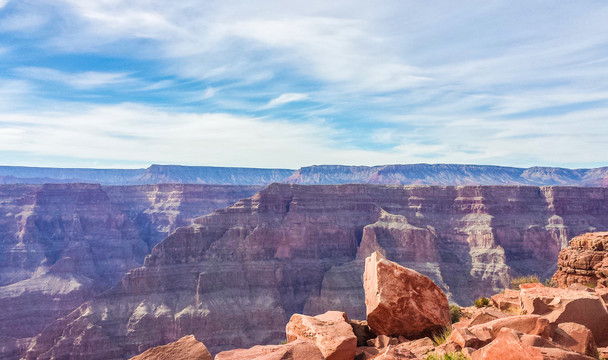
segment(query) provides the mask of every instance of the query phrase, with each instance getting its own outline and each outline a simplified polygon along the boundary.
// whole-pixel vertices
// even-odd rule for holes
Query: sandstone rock
[[[566,287],[573,284],[608,286],[608,232],[597,232],[595,233],[587,233],[573,238],[568,247],[561,250],[559,254],[558,263],[558,270],[553,277],[553,281],[560,287]]]
[[[467,326],[473,326],[483,324],[496,319],[508,317],[509,315],[497,310],[489,309],[479,309],[472,315],[470,320]]]
[[[469,347],[476,349],[478,349],[490,343],[493,339],[492,333],[489,331],[476,331],[476,335],[467,328],[455,328],[451,334],[449,340],[457,344],[462,348]]]
[[[602,345],[608,343],[608,312],[601,299],[595,295],[585,291],[580,291],[544,287],[540,288],[525,289],[521,291],[522,307],[525,312],[529,314],[538,314],[549,320],[552,325],[555,325],[568,322],[573,322],[585,326],[590,329],[597,344]]]
[[[491,297],[492,302],[494,306],[503,311],[507,311],[512,313],[517,314],[521,311],[520,298],[519,291],[509,289],[505,289],[503,293],[496,294]]]
[[[366,360],[371,359],[375,357],[380,353],[380,349],[377,348],[372,346],[360,346],[362,347],[357,347],[355,354],[354,360]]]
[[[608,287],[602,287],[600,288],[596,288],[595,291],[596,295],[600,297],[604,302],[604,303],[608,308]]]
[[[498,319],[479,325],[474,326],[469,328],[470,332],[472,333],[480,339],[487,339],[488,333],[493,339],[497,337],[501,329],[506,328],[522,333],[532,335],[538,335],[547,339],[550,338],[551,332],[551,327],[548,320],[538,315],[523,315],[519,316],[512,316]]]
[[[350,360],[354,357],[357,344],[357,339],[350,325],[346,316],[343,312],[331,311],[312,317],[294,313],[286,327],[287,341],[291,342],[301,338],[312,342],[319,348],[323,355],[328,360]]]
[[[472,353],[472,360],[543,360],[544,358],[540,350],[530,346],[522,344],[517,334],[514,330],[506,328],[502,328],[494,341],[480,349]]]
[[[397,345],[393,346],[392,345],[384,349],[386,350],[380,352],[377,356],[372,359],[376,360],[408,360],[421,359],[406,347],[406,343]]]
[[[600,360],[608,359],[608,347],[603,347],[605,348],[598,348],[598,354],[600,358]]]
[[[597,358],[574,352],[573,352],[558,348],[536,348],[542,353],[543,359],[552,360],[596,360]]]
[[[462,348],[462,347],[454,342],[450,341],[448,341],[445,343],[435,347],[435,349],[431,352],[439,356],[443,356],[456,353],[461,352]]]
[[[522,344],[538,348],[560,348],[559,345],[546,338],[536,335],[524,334],[518,333]]]
[[[364,321],[351,319],[348,321],[352,328],[354,333],[357,338],[357,346],[366,346],[368,341],[376,336],[371,330],[368,325],[366,320],[362,320]]]
[[[182,338],[175,342],[165,345],[152,348],[147,350],[141,354],[131,358],[130,360],[164,360],[168,359],[177,360],[212,360],[212,358],[204,344],[196,340],[194,336],[190,335]]]
[[[325,358],[319,349],[311,342],[307,340],[297,340],[283,345],[277,345],[255,346],[249,349],[239,349],[220,352],[215,356],[214,360],[296,360],[325,360]]]
[[[364,283],[366,297],[367,319],[369,326],[376,334],[380,334],[410,337],[417,337],[439,331],[451,325],[451,320],[447,298],[441,289],[428,278],[415,271],[403,267],[382,257],[378,252],[374,252],[366,261]]]
[[[419,357],[423,357],[422,356],[435,348],[433,341],[429,337],[423,338],[399,344],[399,349],[406,349],[410,351]]]
[[[572,351],[585,354],[594,357],[597,355],[598,351],[591,331],[584,326],[576,323],[567,322],[558,324],[554,331],[552,340],[561,347]]]
[[[372,339],[367,340],[367,346],[372,346],[379,349],[382,349],[390,345],[395,345],[400,343],[398,339],[396,338],[392,338],[385,335],[378,335],[378,336]]]

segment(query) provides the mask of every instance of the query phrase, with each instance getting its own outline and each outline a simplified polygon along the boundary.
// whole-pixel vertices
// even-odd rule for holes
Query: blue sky
[[[557,2],[553,1],[307,1],[95,0],[0,0],[0,164],[10,165],[77,167],[145,167],[152,163],[295,168],[316,164],[469,163],[520,166],[608,167],[608,4],[604,1]]]

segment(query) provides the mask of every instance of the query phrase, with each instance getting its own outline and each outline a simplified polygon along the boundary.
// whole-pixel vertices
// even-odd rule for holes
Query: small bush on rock
[[[446,327],[442,332],[433,335],[432,340],[435,346],[438,346],[445,343],[448,340],[452,333],[452,328],[450,327]]]
[[[474,301],[474,303],[475,307],[480,308],[489,306],[490,302],[491,301],[487,298],[485,297],[481,297]]]
[[[450,309],[451,321],[452,323],[456,323],[459,322],[462,315],[462,311],[460,307],[457,305],[450,305],[449,308]]]
[[[517,277],[511,280],[511,289],[518,290],[520,290],[520,286],[521,284],[532,283],[540,283],[540,282],[539,278],[535,275],[526,275],[528,276]]]
[[[428,355],[423,359],[428,360],[467,360],[466,356],[460,352],[454,352],[456,353],[451,353],[440,355],[433,353],[432,353]]]

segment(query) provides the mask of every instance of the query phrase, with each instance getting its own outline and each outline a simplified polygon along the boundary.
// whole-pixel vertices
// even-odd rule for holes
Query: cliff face
[[[87,300],[116,284],[129,269],[140,266],[151,248],[179,226],[189,225],[192,219],[228,205],[257,191],[255,187],[184,185],[135,186],[127,187],[104,187],[94,184],[52,184],[40,186],[26,186],[10,185],[0,186],[0,294],[0,344],[6,352],[16,351],[22,339],[36,335],[50,322],[70,312]]]
[[[149,347],[173,341],[192,333],[213,351],[282,341],[285,323],[293,312],[315,314],[330,310],[345,310],[350,317],[365,318],[362,284],[363,259],[376,249],[388,258],[431,277],[456,303],[469,304],[474,298],[496,292],[508,285],[509,275],[535,273],[547,278],[555,270],[557,255],[569,237],[588,231],[608,229],[608,189],[601,188],[464,186],[460,187],[353,185],[331,186],[306,186],[273,184],[252,197],[198,219],[191,226],[179,229],[155,247],[141,268],[131,270],[115,288],[50,325],[32,342],[27,359],[59,358],[69,355],[82,359],[122,358],[140,353]]]

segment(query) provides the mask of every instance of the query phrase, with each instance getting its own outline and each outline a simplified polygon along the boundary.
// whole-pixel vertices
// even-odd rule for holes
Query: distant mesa
[[[403,165],[361,166],[329,165],[318,165],[301,168],[297,170],[229,167],[163,165],[152,165],[145,169],[103,169],[0,166],[0,184],[29,184],[91,182],[107,185],[138,185],[168,183],[232,185],[267,185],[273,183],[290,183],[306,185],[330,185],[356,183],[361,184],[426,185],[515,185],[548,186],[560,185],[569,186],[608,187],[608,167],[585,169],[573,169],[550,167],[541,167],[521,168],[483,165],[441,164],[407,164]]]

